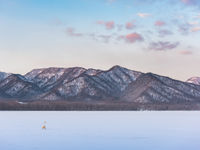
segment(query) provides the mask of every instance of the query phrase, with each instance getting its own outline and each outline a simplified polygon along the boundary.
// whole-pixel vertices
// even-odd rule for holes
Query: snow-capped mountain
[[[110,69],[106,71],[94,70],[93,70],[91,74],[91,69],[87,70],[85,70],[78,68],[71,68],[73,73],[67,75],[55,86],[49,91],[43,95],[42,94],[42,99],[77,99],[81,100],[86,99],[86,100],[95,99],[106,99],[115,98],[119,97],[119,94],[132,82],[136,80],[136,78],[142,73],[138,72],[132,71],[122,67],[118,66],[115,66]]]
[[[150,73],[146,73],[146,74],[141,75],[136,81],[130,84],[128,88],[124,92],[122,98],[123,99],[127,101],[137,102],[146,103],[150,102],[154,103],[163,102],[169,103],[169,102],[173,103],[188,102],[200,101],[200,86],[183,82],[168,78],[168,77],[161,76]]]
[[[1,72],[0,73],[0,81],[1,81],[10,75],[9,73]]]
[[[43,91],[38,86],[31,82],[27,80],[24,76],[17,74],[12,74],[0,82],[0,93],[1,97],[12,98],[33,98],[31,97],[37,94],[39,94]]]
[[[191,78],[186,81],[186,82],[195,84],[200,85],[200,77],[191,77]]]
[[[34,83],[38,86],[46,91],[49,90],[60,83],[61,82],[71,80],[76,77],[77,77],[87,69],[76,67],[74,68],[49,68],[39,69],[35,69],[25,75],[25,79],[26,78],[30,81]]]
[[[170,78],[150,73],[143,73],[127,69],[120,66],[114,66],[108,70],[88,69],[83,68],[79,67],[67,68],[49,68],[35,69],[29,72],[23,76],[18,74],[12,74],[0,73],[0,98],[13,98],[23,100],[71,100],[88,101],[97,100],[101,101],[106,100],[112,100],[129,102],[146,103],[170,103],[189,102],[193,102],[200,101],[200,85],[196,85],[191,83],[178,81]]]

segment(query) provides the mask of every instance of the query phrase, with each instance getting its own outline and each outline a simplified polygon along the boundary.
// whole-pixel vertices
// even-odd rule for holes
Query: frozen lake
[[[160,112],[162,111],[156,112],[153,111],[149,112],[93,112],[30,112],[26,111],[22,112],[7,111],[3,112],[0,112],[0,150],[200,150],[200,112]],[[46,121],[46,130],[41,129],[44,121]]]

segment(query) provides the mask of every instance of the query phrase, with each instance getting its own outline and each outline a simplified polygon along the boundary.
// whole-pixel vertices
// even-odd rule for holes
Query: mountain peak
[[[127,69],[119,65],[116,65],[112,67],[108,70],[121,69]]]
[[[10,73],[0,72],[0,81],[4,80],[6,78],[10,75],[12,75]]]
[[[35,69],[31,71],[24,75],[16,74],[8,74],[0,72],[0,97],[6,97],[24,99],[22,98],[27,98],[27,100],[79,100],[104,100],[111,99],[124,101],[128,101],[140,103],[169,102],[178,102],[199,101],[200,97],[200,86],[196,85],[190,83],[195,83],[200,85],[200,77],[194,77],[188,80],[189,83],[179,81],[172,79],[168,77],[158,75],[150,72],[148,73],[143,73],[128,69],[118,65],[116,65],[108,70],[103,70],[95,69],[91,68],[87,69],[81,67],[63,68],[58,68],[54,67]]]
[[[195,84],[200,85],[200,77],[193,77],[189,78],[186,82]]]

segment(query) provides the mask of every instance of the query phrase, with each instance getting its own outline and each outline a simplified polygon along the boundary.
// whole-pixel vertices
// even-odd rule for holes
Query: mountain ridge
[[[117,65],[107,70],[94,69],[92,68],[87,69],[80,67],[61,68],[55,67],[44,68],[34,69],[24,75],[14,74],[8,74],[0,71],[0,98],[18,99],[22,101],[47,100],[48,101],[62,100],[83,101],[104,101],[109,100],[129,102],[140,103],[173,103],[196,102],[200,102],[200,85],[187,81],[185,82],[173,79],[165,76],[161,76],[153,73],[144,73],[137,71],[131,70]]]
[[[200,85],[200,77],[193,77],[189,78],[186,82],[195,84]]]

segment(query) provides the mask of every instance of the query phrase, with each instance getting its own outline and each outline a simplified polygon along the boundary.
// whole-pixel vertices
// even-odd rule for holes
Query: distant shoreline
[[[0,101],[0,111],[29,111],[129,111],[156,110],[170,110],[174,111],[179,110],[200,110],[200,103],[193,102],[183,103],[149,103],[143,104],[145,103],[140,103],[113,101],[63,101],[41,101],[23,102],[13,101],[9,100],[11,101]]]

